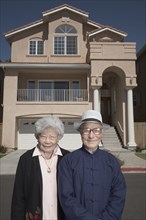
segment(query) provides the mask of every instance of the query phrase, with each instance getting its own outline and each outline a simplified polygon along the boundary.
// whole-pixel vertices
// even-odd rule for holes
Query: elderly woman
[[[14,186],[12,199],[11,212],[11,220],[53,220],[63,220],[64,216],[58,201],[57,190],[57,167],[58,163],[64,155],[68,153],[68,151],[59,147],[58,142],[63,137],[64,133],[64,126],[62,122],[59,118],[50,116],[39,119],[35,124],[35,136],[38,142],[36,147],[26,152],[20,157],[17,168]]]

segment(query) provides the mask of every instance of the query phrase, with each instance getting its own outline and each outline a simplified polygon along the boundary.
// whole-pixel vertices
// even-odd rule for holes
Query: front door
[[[109,97],[102,97],[101,100],[101,112],[104,124],[105,123],[111,125],[111,98]]]

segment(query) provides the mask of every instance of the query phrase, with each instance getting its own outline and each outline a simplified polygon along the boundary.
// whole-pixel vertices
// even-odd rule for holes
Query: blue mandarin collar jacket
[[[126,186],[124,177],[121,171],[120,165],[117,159],[111,154],[103,150],[98,149],[92,154],[87,151],[84,147],[83,147],[73,152],[68,154],[63,158],[59,164],[58,178],[59,198],[67,220],[99,220],[97,219],[106,220],[120,220],[124,206],[125,200],[126,190]]]

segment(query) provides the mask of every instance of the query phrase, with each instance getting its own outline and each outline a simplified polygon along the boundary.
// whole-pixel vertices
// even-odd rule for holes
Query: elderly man
[[[71,153],[66,155],[61,161],[59,165],[58,178],[59,197],[61,205],[63,209],[67,220],[120,220],[123,211],[125,200],[126,190],[126,186],[124,177],[121,171],[119,161],[111,154],[103,150],[99,149],[99,145],[101,141],[103,134],[103,128],[102,117],[100,113],[93,110],[89,110],[83,113],[81,123],[78,124],[77,129],[80,133],[83,144],[81,148]]]

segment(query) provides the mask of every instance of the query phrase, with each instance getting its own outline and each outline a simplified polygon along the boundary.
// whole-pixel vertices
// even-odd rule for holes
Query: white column
[[[127,103],[128,119],[128,144],[127,142],[128,148],[135,149],[137,145],[135,141],[134,123],[133,105],[133,93],[132,89],[128,89],[130,90],[127,90]]]
[[[97,88],[93,88],[93,94],[94,106],[94,110],[101,112],[100,111],[100,97],[99,90]]]

